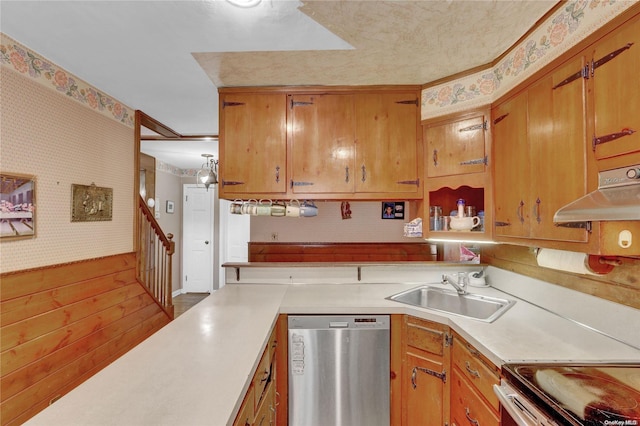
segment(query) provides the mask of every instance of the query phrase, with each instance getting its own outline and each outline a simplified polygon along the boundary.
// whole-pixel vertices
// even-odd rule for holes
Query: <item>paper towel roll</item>
[[[569,272],[581,274],[598,275],[588,268],[588,255],[584,253],[581,253],[551,249],[538,249],[537,262],[539,266]]]

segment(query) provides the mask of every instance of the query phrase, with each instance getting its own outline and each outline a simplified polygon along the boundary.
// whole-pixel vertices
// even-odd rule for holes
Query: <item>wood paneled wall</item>
[[[170,321],[169,317],[136,280],[136,264],[134,252],[66,264],[9,273],[0,275],[0,325],[1,329],[0,354],[0,417],[2,425],[21,424],[138,344]]]
[[[536,258],[533,250],[527,247],[502,244],[482,248],[481,257],[482,262],[504,269],[552,283],[618,303],[640,309],[640,260],[631,258],[620,258],[622,264],[616,267],[609,273],[605,275],[594,276],[569,273],[541,267],[537,265]]]
[[[436,261],[436,255],[431,253],[431,245],[424,243],[279,243],[249,242],[249,262],[389,262],[412,261]]]

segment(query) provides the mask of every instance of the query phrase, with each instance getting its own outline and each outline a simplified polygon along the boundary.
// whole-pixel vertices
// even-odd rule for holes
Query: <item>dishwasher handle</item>
[[[349,323],[345,321],[332,321],[329,323],[329,327],[332,328],[347,328],[349,327]]]

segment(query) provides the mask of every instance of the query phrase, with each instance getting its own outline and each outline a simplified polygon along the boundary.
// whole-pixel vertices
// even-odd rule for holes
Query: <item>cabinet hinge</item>
[[[453,345],[453,335],[448,333],[445,333],[444,338],[444,346],[447,347],[452,347]]]
[[[418,188],[420,185],[420,180],[419,178],[415,180],[398,181],[397,184],[410,185],[416,185]]]
[[[504,119],[510,114],[507,113],[500,116],[495,119],[494,118],[493,124],[495,125]]]
[[[484,158],[477,159],[460,162],[459,165],[470,165],[481,164],[488,165],[488,157],[486,156],[484,156]]]
[[[553,85],[552,90],[556,90],[555,89],[565,85],[580,78],[587,79],[589,78],[589,65],[587,64],[579,71],[573,74],[565,79],[554,86]]]
[[[417,99],[412,100],[408,100],[398,101],[394,102],[397,104],[407,104],[412,105],[419,106],[419,99],[415,98]]]
[[[626,50],[630,49],[630,47],[635,43],[627,43],[626,45],[608,54],[596,61],[592,61],[591,70],[591,76],[594,76],[595,69],[608,62]]]
[[[594,135],[592,142],[592,148],[594,152],[597,145],[613,141],[622,137],[630,135],[636,132],[635,130],[631,129],[623,129],[619,132],[597,137]]]
[[[312,182],[297,181],[291,180],[290,183],[290,187],[292,188],[296,186],[310,186],[315,184]]]
[[[559,223],[555,223],[555,226],[569,228],[585,229],[587,232],[591,233],[592,231],[592,222],[590,221],[586,221],[582,222],[573,222]]]
[[[290,109],[292,109],[296,106],[306,106],[313,105],[313,103],[312,101],[306,102],[308,101],[295,101],[292,99],[291,98],[290,105]]]
[[[459,132],[463,132],[479,130],[487,130],[488,125],[486,119],[484,122],[474,125],[459,129]]]
[[[223,109],[227,107],[234,106],[238,106],[245,105],[245,103],[241,102],[229,102],[223,101]]]
[[[414,366],[412,372],[411,381],[413,389],[416,389],[417,385],[417,373],[420,372],[424,373],[442,380],[443,383],[446,383],[446,370],[439,372],[427,368],[416,366]]]

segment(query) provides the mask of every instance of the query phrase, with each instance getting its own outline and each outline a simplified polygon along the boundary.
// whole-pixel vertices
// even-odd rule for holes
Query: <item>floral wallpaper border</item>
[[[489,104],[515,86],[540,69],[594,31],[637,2],[635,1],[621,0],[573,0],[568,2],[517,46],[495,66],[454,81],[427,88],[422,91],[421,108],[421,116],[423,120]]]
[[[132,109],[113,98],[100,91],[22,45],[3,33],[0,33],[0,65],[4,68],[10,69],[26,76],[49,88],[67,96],[95,111],[130,127],[134,128],[134,113]]]

